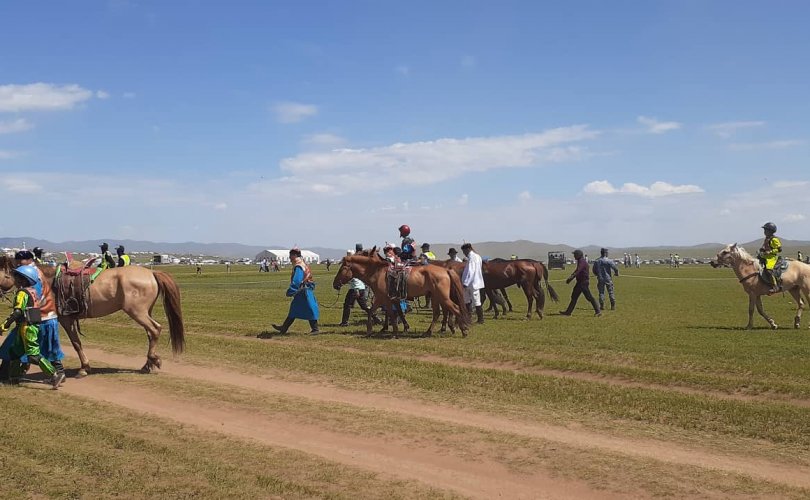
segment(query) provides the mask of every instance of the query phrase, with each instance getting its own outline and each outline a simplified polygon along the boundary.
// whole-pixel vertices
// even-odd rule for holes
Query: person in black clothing
[[[577,267],[565,282],[569,283],[576,278],[576,283],[572,290],[571,299],[569,304],[566,310],[559,312],[562,316],[569,316],[572,314],[580,295],[584,295],[587,300],[591,303],[595,312],[595,316],[601,316],[601,311],[599,305],[589,290],[589,271],[588,264],[581,250],[577,249],[573,253],[577,263]]]

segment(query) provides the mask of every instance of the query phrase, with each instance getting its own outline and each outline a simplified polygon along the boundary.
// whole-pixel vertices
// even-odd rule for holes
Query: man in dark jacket
[[[581,250],[577,249],[573,253],[576,260],[576,269],[565,282],[569,283],[576,278],[576,283],[572,290],[571,299],[567,309],[559,313],[564,316],[570,316],[572,313],[581,294],[591,303],[595,312],[595,316],[601,316],[601,311],[599,306],[589,289],[589,266]]]

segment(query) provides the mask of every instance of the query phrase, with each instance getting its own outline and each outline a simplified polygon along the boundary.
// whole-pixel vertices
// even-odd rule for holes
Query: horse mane
[[[757,270],[761,270],[761,265],[758,259],[755,258],[750,254],[741,246],[734,244],[736,245],[729,245],[728,248],[735,248],[733,250],[740,259],[745,263],[754,265]]]

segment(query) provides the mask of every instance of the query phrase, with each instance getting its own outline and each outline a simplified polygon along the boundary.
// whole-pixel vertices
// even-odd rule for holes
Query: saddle
[[[779,256],[776,263],[773,269],[769,271],[774,277],[779,288],[781,289],[782,284],[781,275],[788,269],[789,265],[789,261],[780,256]],[[767,276],[768,271],[763,267],[763,268],[759,276],[760,280],[769,287],[773,285]]]
[[[85,261],[80,267],[71,267],[66,263],[60,265],[55,276],[53,286],[56,298],[57,312],[60,316],[73,316],[86,315],[91,307],[89,288],[103,269],[90,267],[95,258]]]
[[[404,300],[408,298],[407,280],[412,266],[406,265],[392,265],[387,269],[386,276],[386,284],[388,297],[393,300]]]

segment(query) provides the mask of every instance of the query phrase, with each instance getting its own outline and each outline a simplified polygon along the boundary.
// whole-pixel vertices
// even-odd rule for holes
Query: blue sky
[[[784,238],[810,239],[810,124],[809,3],[797,1],[517,2],[269,1],[239,2],[113,0],[77,2],[7,1],[0,5],[0,193],[9,207],[0,228],[4,236],[34,236],[53,240],[112,238],[346,247],[397,240],[397,226],[410,224],[418,241],[446,242],[521,239],[575,244],[646,245],[742,241],[757,238],[764,221],[776,221]]]

